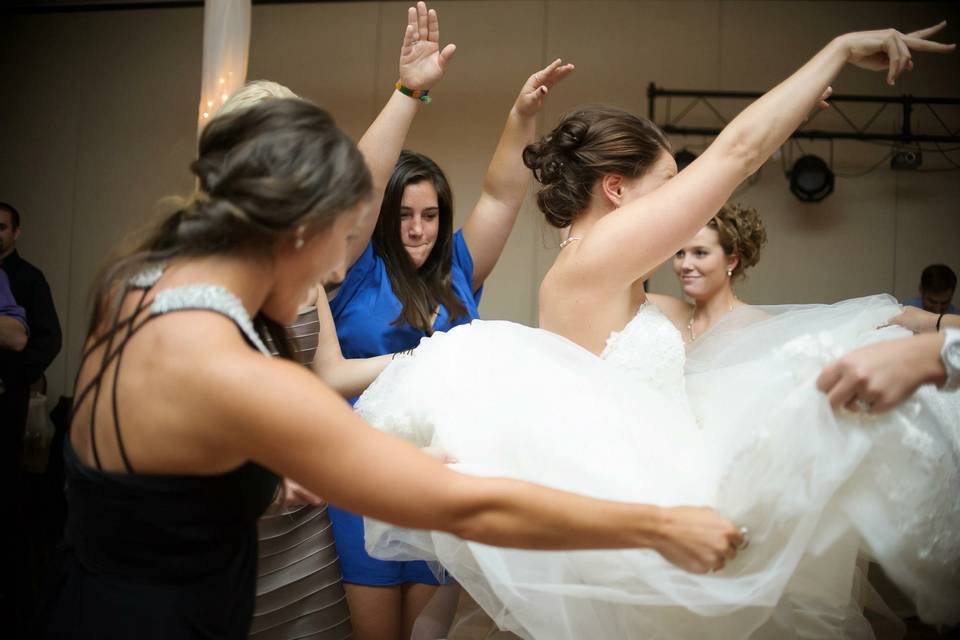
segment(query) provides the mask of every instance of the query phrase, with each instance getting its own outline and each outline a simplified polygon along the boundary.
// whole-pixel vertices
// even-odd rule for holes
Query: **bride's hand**
[[[718,514],[713,509],[701,507],[672,507],[664,509],[665,522],[662,527],[663,540],[654,547],[668,561],[687,571],[700,574],[720,570],[737,555],[738,550],[744,548],[747,542],[743,530]]]
[[[887,82],[892,86],[904,70],[911,70],[913,66],[911,51],[920,51],[942,53],[949,53],[955,49],[955,45],[936,42],[927,39],[947,26],[945,21],[931,27],[904,34],[894,29],[889,29],[849,33],[839,37],[846,49],[848,62],[863,68],[876,71],[887,70]]]
[[[442,78],[456,49],[455,44],[449,44],[441,49],[439,44],[440,40],[439,23],[436,11],[432,9],[428,10],[424,2],[418,2],[416,6],[408,8],[408,23],[404,36],[399,63],[399,78],[402,85],[415,90],[429,90]]]
[[[518,114],[527,117],[535,116],[540,110],[550,89],[569,75],[575,68],[573,64],[563,64],[562,60],[558,58],[545,68],[531,75],[523,86],[514,106]]]

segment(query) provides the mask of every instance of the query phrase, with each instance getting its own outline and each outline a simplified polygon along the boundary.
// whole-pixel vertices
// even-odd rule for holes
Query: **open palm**
[[[443,77],[448,64],[456,49],[455,45],[449,44],[441,49],[440,44],[439,22],[436,11],[427,9],[425,2],[418,2],[416,6],[408,8],[408,19],[399,62],[399,73],[400,81],[404,86],[417,90],[428,90]]]

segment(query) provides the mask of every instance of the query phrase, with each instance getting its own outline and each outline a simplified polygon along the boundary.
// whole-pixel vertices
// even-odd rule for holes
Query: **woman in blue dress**
[[[426,156],[404,150],[386,186],[380,211],[369,243],[355,242],[356,253],[342,283],[329,302],[344,358],[367,358],[413,349],[424,337],[476,319],[484,281],[492,271],[503,250],[529,186],[530,176],[522,164],[522,149],[534,139],[536,117],[550,88],[573,70],[573,66],[557,60],[528,78],[511,110],[502,135],[485,176],[483,192],[462,228],[454,232],[452,192],[442,170]],[[410,637],[413,624],[440,584],[425,562],[388,562],[371,558],[364,549],[362,518],[331,505],[329,509],[357,640]]]

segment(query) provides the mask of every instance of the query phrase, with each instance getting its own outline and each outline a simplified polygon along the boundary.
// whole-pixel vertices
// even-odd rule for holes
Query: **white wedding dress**
[[[750,531],[751,545],[722,571],[708,576],[685,573],[651,550],[551,552],[496,548],[441,533],[402,529],[367,520],[366,549],[378,558],[437,560],[502,628],[533,640],[656,638],[865,638],[873,635],[861,612],[864,586],[856,559],[862,554],[881,564],[928,622],[952,624],[960,620],[960,407],[957,395],[925,386],[900,408],[877,417],[833,411],[814,383],[823,365],[857,345],[905,334],[900,328],[874,329],[900,311],[893,299],[880,296],[826,306],[754,308],[736,312],[698,340],[687,357],[680,334],[655,306],[646,303],[624,329],[611,335],[600,358],[556,334],[511,323],[479,321],[424,340],[413,356],[397,358],[358,401],[356,411],[375,426],[420,446],[438,446],[456,458],[464,473],[519,478],[596,497],[663,505],[709,505]]]

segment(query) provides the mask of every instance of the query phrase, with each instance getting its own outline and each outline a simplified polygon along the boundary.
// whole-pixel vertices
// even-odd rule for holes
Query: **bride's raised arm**
[[[848,33],[835,38],[791,76],[750,105],[728,124],[707,150],[675,178],[630,202],[622,202],[620,208],[599,221],[581,243],[581,258],[608,278],[633,282],[668,258],[687,239],[693,236],[725,202],[740,183],[759,168],[802,122],[808,113],[829,94],[829,86],[846,63],[873,70],[887,70],[887,82],[892,85],[903,71],[912,68],[911,51],[946,53],[953,51],[955,46],[927,40],[945,26],[943,22],[932,27],[904,35],[893,29]]]

